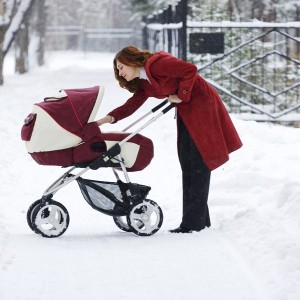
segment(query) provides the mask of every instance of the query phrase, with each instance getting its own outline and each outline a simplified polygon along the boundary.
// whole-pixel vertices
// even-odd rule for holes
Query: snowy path
[[[26,213],[30,204],[40,197],[42,193],[64,170],[54,167],[40,167],[27,155],[20,137],[20,130],[23,120],[31,110],[32,104],[62,88],[87,87],[104,83],[106,90],[98,117],[103,115],[126,99],[127,93],[119,88],[112,77],[111,64],[111,55],[90,55],[60,53],[49,58],[49,66],[36,70],[24,76],[7,76],[5,86],[0,87],[2,106],[0,117],[2,147],[0,151],[1,178],[0,185],[0,300],[46,300],[119,299],[214,300],[298,300],[300,296],[300,225],[299,221],[300,207],[300,159],[299,155],[300,143],[299,129],[286,128],[235,120],[244,142],[244,149],[233,155],[231,161],[213,174],[210,200],[212,228],[190,235],[170,235],[167,230],[179,225],[181,210],[181,195],[180,172],[176,154],[176,130],[172,112],[142,132],[154,141],[156,151],[154,161],[143,171],[130,174],[131,181],[152,186],[149,197],[162,207],[164,214],[164,222],[160,231],[151,237],[141,237],[120,231],[109,217],[95,211],[87,205],[74,182],[57,193],[54,198],[66,206],[70,214],[70,226],[62,237],[55,239],[46,239],[32,233],[26,223]],[[94,179],[113,180],[109,170],[101,170],[88,174]],[[126,127],[125,123],[114,125],[106,125],[105,130],[119,130]],[[153,107],[152,101],[139,115]]]
[[[96,232],[83,232],[79,234],[70,233],[63,238],[55,240],[42,239],[30,234],[23,234],[15,235],[11,238],[10,253],[11,257],[1,269],[1,284],[6,288],[1,288],[0,299],[26,299],[30,300],[41,299],[146,299],[199,299],[199,295],[205,295],[205,299],[243,299],[247,300],[268,299],[251,270],[236,251],[232,244],[217,233],[207,232],[190,236],[173,237],[164,232],[150,238],[139,238],[126,233],[103,230]]]

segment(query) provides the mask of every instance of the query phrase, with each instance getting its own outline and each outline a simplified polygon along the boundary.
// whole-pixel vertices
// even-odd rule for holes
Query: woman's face
[[[127,80],[128,81],[130,81],[134,79],[134,78],[138,78],[140,75],[140,69],[139,67],[129,66],[124,64],[117,60],[116,62],[117,62],[116,66],[118,70],[119,74],[119,76],[121,76]]]

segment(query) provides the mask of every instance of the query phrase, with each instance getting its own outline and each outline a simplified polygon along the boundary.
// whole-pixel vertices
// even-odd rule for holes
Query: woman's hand
[[[115,120],[114,119],[112,116],[108,115],[96,121],[97,125],[100,126],[106,123],[111,123]]]
[[[183,101],[176,95],[169,95],[168,100],[169,103],[180,103]]]

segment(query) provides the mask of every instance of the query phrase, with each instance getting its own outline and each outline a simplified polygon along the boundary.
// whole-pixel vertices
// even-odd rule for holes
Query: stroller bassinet
[[[102,100],[104,89],[101,85],[89,88],[61,90],[58,96],[45,98],[43,102],[34,104],[32,113],[29,114],[25,120],[21,133],[22,140],[24,140],[28,152],[36,162],[42,165],[53,165],[66,167],[71,166],[85,167],[89,163],[104,153],[114,145],[129,135],[128,133],[116,132],[105,133],[101,131],[94,120]],[[121,156],[127,171],[139,171],[148,166],[153,157],[153,144],[151,140],[139,134],[137,134],[121,146]],[[117,161],[112,160],[107,166],[119,165]]]

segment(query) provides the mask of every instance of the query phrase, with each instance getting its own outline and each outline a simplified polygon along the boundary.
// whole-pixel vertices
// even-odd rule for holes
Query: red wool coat
[[[205,162],[208,168],[211,170],[215,169],[228,161],[230,153],[240,148],[242,143],[226,109],[218,94],[208,82],[198,74],[196,66],[176,58],[165,52],[158,52],[149,58],[145,66],[146,73],[151,83],[143,79],[138,91],[121,106],[115,109],[108,114],[114,117],[116,122],[134,113],[149,97],[153,97],[161,99],[176,93],[182,102],[177,105],[177,112],[183,121]]]

